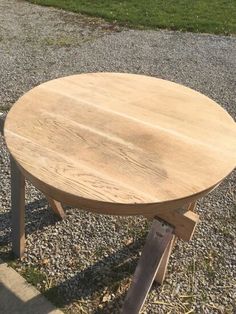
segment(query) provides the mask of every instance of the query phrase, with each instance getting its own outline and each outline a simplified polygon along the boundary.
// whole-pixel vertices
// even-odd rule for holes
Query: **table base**
[[[158,211],[158,215],[153,217],[149,216],[145,217],[153,220],[152,226],[150,230],[134,275],[131,285],[124,302],[121,314],[139,314],[154,280],[161,284],[164,280],[170,255],[175,242],[178,237],[188,242],[192,238],[199,216],[192,211],[195,209],[195,203],[191,203],[179,209]],[[25,225],[24,221],[25,209],[25,178],[12,157],[11,160],[11,175],[12,227],[12,249],[15,256],[20,258],[23,256],[25,248]],[[46,196],[51,207],[56,214],[62,219],[65,217],[65,213],[60,202],[55,200],[50,197]]]

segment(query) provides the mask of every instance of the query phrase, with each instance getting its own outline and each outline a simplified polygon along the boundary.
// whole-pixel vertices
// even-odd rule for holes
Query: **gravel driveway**
[[[100,19],[90,18],[50,8],[45,8],[14,0],[0,0],[0,111],[7,110],[18,97],[37,84],[50,79],[75,73],[99,71],[115,71],[148,74],[181,83],[204,93],[220,103],[236,119],[235,75],[236,71],[236,38],[165,31],[145,31],[129,30],[107,23]],[[143,217],[127,218],[100,216],[83,212],[73,208],[67,208],[67,218],[63,221],[58,221],[48,206],[42,194],[28,184],[27,189],[26,229],[27,235],[27,251],[22,262],[17,261],[11,264],[19,271],[25,274],[32,282],[32,276],[42,291],[46,289],[46,295],[59,306],[70,313],[117,313],[128,286],[149,227]],[[235,249],[236,171],[207,197],[200,201],[197,208],[201,221],[191,243],[178,242],[170,261],[169,273],[163,286],[154,285],[146,302],[143,313],[235,313],[235,266],[236,262]],[[3,137],[0,137],[0,253],[2,258],[9,258],[10,242],[10,202],[9,161]]]

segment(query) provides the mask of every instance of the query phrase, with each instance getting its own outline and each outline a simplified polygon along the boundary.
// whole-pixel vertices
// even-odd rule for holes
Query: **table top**
[[[8,149],[24,173],[39,189],[58,200],[70,205],[86,207],[101,212],[115,214],[141,214],[152,209],[175,207],[197,199],[207,193],[226,177],[236,165],[236,124],[227,112],[213,100],[191,89],[169,81],[141,75],[114,73],[91,73],[66,77],[50,81],[33,88],[18,100],[9,112],[5,124],[4,132]]]

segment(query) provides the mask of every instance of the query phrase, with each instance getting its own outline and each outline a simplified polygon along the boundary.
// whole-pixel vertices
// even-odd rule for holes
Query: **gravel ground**
[[[163,31],[148,31],[126,30],[107,23],[100,19],[88,18],[63,11],[35,6],[21,1],[11,0],[0,0],[0,109],[5,112],[19,96],[32,87],[44,81],[57,77],[75,73],[99,71],[115,71],[147,74],[171,80],[186,85],[204,93],[217,101],[236,119],[235,87],[236,59],[236,38],[219,36]],[[101,216],[91,214],[72,208],[66,208],[67,218],[59,222],[50,209],[43,195],[27,183],[26,227],[27,237],[27,250],[23,261],[11,262],[12,266],[36,283],[42,291],[46,290],[46,295],[65,311],[73,313],[117,313],[129,284],[148,229],[148,224],[142,217],[128,218]],[[191,243],[178,242],[171,257],[168,276],[163,286],[153,285],[142,313],[236,313],[234,280],[236,259],[235,248],[236,171],[213,192],[198,203],[197,210],[202,218]],[[10,202],[9,159],[2,135],[0,141],[0,257],[7,259],[10,254]]]

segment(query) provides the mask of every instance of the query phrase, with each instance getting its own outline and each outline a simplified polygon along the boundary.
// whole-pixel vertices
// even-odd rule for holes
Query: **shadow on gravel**
[[[73,277],[47,290],[43,295],[58,307],[62,308],[75,302],[79,304],[81,299],[93,299],[93,314],[119,313],[128,287],[130,283],[130,276],[132,276],[135,270],[139,256],[141,250],[146,238],[145,234],[132,243],[103,258],[85,269],[79,272]],[[46,199],[40,199],[26,205],[26,234],[32,233],[54,223],[58,220],[57,216],[48,208]],[[14,258],[9,246],[11,239],[10,216],[10,212],[5,213],[0,213],[0,221],[4,220],[5,225],[4,230],[0,230],[0,257],[4,261],[11,262]],[[105,293],[114,294],[116,297],[108,301],[103,302],[103,298]],[[8,250],[1,250],[5,246]],[[98,306],[102,303],[102,308]]]
[[[44,294],[47,298],[57,306],[62,308],[75,302],[79,305],[82,298],[84,300],[89,299],[95,299],[98,301],[93,303],[93,314],[119,313],[128,287],[130,283],[130,276],[132,276],[136,268],[139,257],[139,253],[143,246],[146,238],[146,234],[133,243],[120,249],[95,263],[84,270],[79,272],[73,277],[47,290]],[[105,293],[117,295],[117,297],[109,301],[103,302],[103,297]],[[103,304],[101,309],[98,304]],[[83,305],[83,300],[80,304]]]
[[[26,236],[44,228],[48,226],[56,223],[59,219],[52,211],[49,207],[47,200],[43,198],[43,199],[36,200],[26,205],[25,209],[26,215]],[[0,247],[9,245],[11,241],[11,214],[10,210],[7,212],[0,212]],[[1,257],[1,251],[0,253],[0,259]]]

